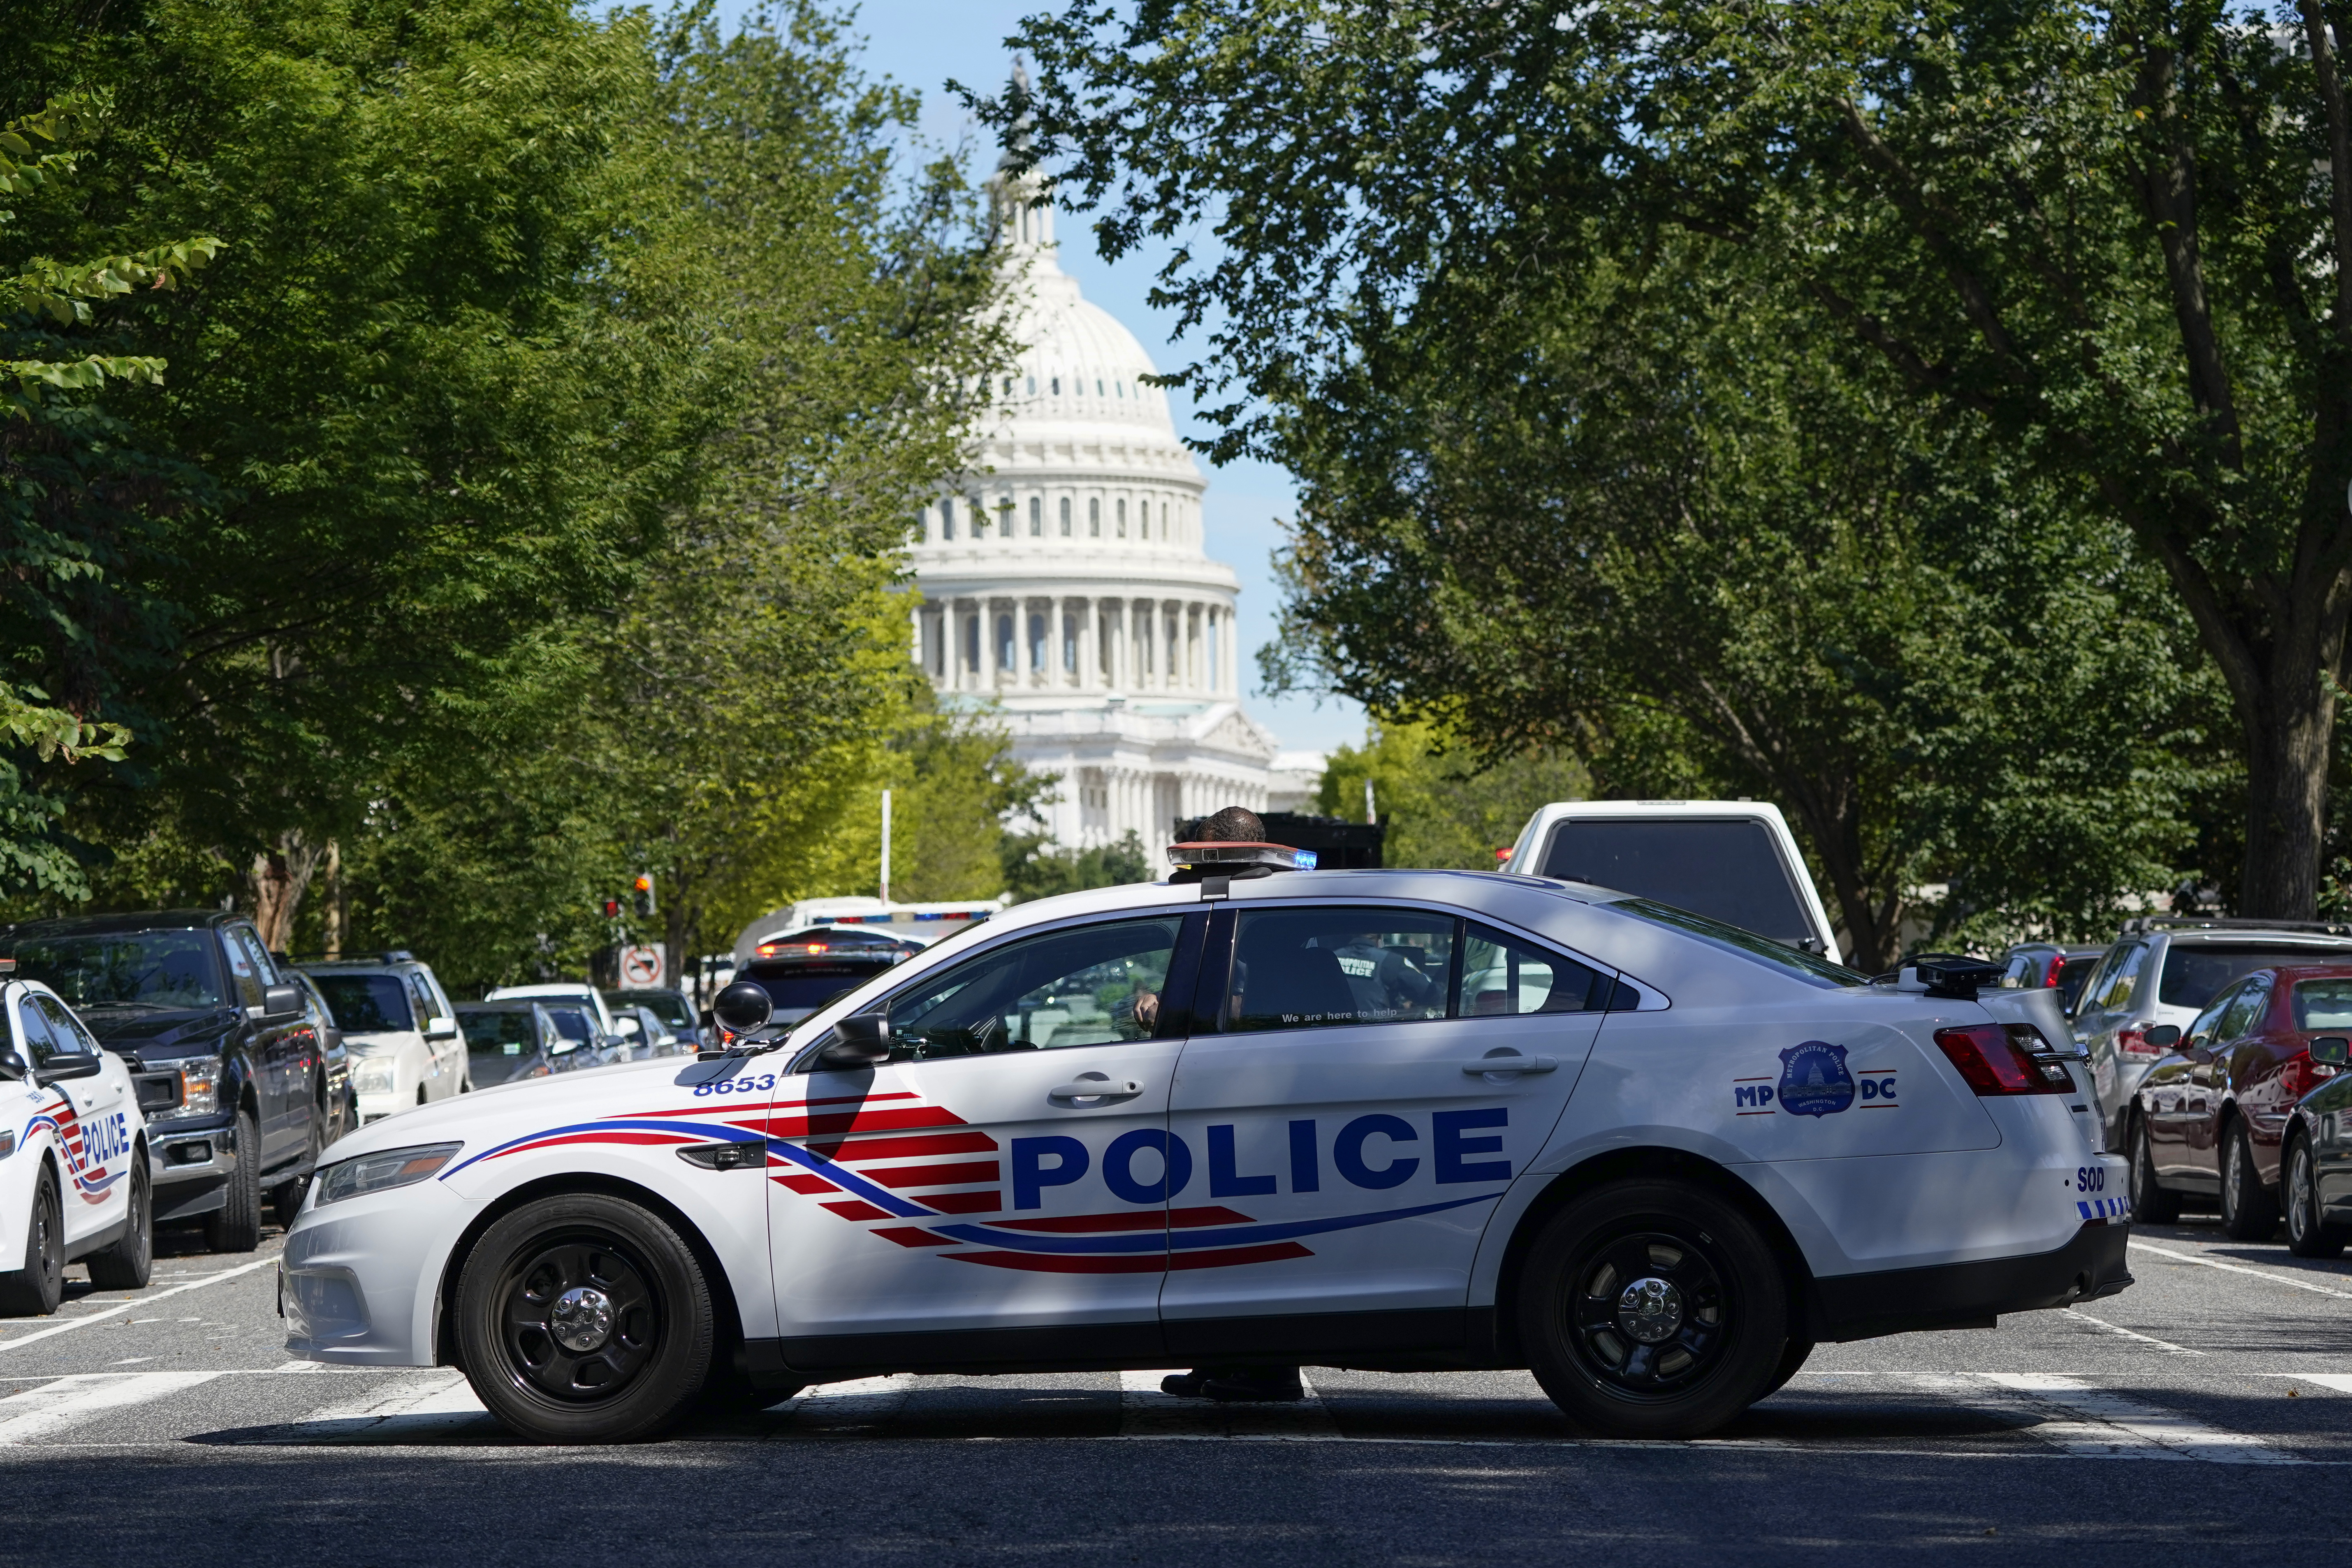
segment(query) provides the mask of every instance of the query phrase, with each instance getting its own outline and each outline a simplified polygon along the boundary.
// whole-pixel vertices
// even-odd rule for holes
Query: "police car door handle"
[[[1502,1073],[1523,1074],[1543,1073],[1556,1070],[1559,1064],[1555,1058],[1544,1056],[1526,1057],[1510,1051],[1498,1051],[1478,1060],[1463,1064],[1463,1072],[1475,1076]]]
[[[1083,1078],[1076,1081],[1055,1087],[1048,1091],[1049,1100],[1087,1100],[1098,1104],[1136,1097],[1143,1092],[1143,1086],[1135,1080],[1112,1080],[1103,1078]]]

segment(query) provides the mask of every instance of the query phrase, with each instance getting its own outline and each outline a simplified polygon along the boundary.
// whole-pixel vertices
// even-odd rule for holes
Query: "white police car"
[[[520,1433],[554,1441],[648,1435],[698,1396],[769,1404],[806,1384],[895,1372],[1065,1370],[1265,1362],[1381,1369],[1528,1367],[1569,1415],[1601,1433],[1675,1437],[1716,1428],[1791,1376],[1816,1342],[1970,1324],[2126,1287],[2123,1161],[2102,1153],[2046,994],[1995,991],[1958,964],[1886,985],[1733,927],[1587,886],[1480,872],[1341,871],[1264,875],[1241,874],[1084,892],[1017,907],[876,977],[771,1044],[739,1035],[736,1054],[684,1066],[667,1060],[485,1091],[371,1127],[332,1149],[285,1247],[281,1296],[292,1354],[341,1364],[458,1364],[489,1409]]]
[[[100,1047],[76,1015],[44,984],[5,977],[0,983],[0,1315],[47,1315],[60,1304],[66,1263],[82,1258],[100,1289],[133,1289],[146,1285],[152,1267],[152,1210],[144,1118],[125,1061]]]

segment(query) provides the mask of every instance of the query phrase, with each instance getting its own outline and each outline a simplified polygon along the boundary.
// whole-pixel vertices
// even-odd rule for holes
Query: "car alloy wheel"
[[[2308,1142],[2298,1138],[2289,1150],[2282,1184],[2288,1247],[2296,1255],[2308,1258],[2327,1258],[2341,1255],[2346,1244],[2342,1236],[2331,1234],[2324,1223],[2316,1190],[2315,1172]]]
[[[2223,1141],[2221,1193],[2223,1231],[2234,1240],[2256,1241],[2268,1239],[2279,1226],[2278,1202],[2261,1183],[2243,1121],[2231,1121]]]
[[[2146,1122],[2135,1116],[2132,1122],[2133,1131],[2129,1173],[2129,1191],[2133,1219],[2147,1224],[2169,1225],[2179,1219],[2180,1203],[2179,1194],[2162,1188],[2155,1173],[2151,1139]]]
[[[650,1436],[677,1417],[709,1378],[715,1339],[710,1292],[695,1254],[664,1219],[632,1203],[600,1194],[558,1195],[524,1205],[488,1227],[467,1258],[458,1284],[458,1347],[474,1390],[494,1415],[526,1436],[551,1442],[612,1442]]]

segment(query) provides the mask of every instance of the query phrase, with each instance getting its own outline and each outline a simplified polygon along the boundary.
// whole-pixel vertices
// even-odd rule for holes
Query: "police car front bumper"
[[[432,1365],[436,1358],[435,1328],[439,1301],[439,1283],[452,1247],[476,1209],[436,1180],[429,1180],[321,1206],[315,1189],[287,1237],[279,1268],[278,1304],[287,1327],[286,1351],[299,1359],[350,1365]]]
[[[1990,1327],[2000,1314],[2064,1307],[2121,1291],[2134,1282],[2126,1264],[2129,1223],[2120,1219],[2086,1222],[2064,1246],[2042,1254],[1815,1279],[1808,1304],[1811,1338],[1819,1342],[1846,1342],[1921,1330]]]

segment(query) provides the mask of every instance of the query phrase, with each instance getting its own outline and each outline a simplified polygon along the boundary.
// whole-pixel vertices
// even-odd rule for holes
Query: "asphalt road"
[[[1117,1564],[1552,1563],[1669,1563],[2026,1560],[2126,1564],[2352,1562],[2352,1267],[2297,1260],[2278,1245],[2235,1245],[2194,1222],[2134,1233],[2136,1288],[2083,1311],[2021,1314],[1991,1331],[1916,1335],[1821,1350],[1792,1384],[1718,1438],[1690,1444],[1623,1444],[1580,1438],[1521,1373],[1394,1376],[1308,1368],[1315,1399],[1298,1407],[1206,1407],[1158,1395],[1158,1373],[890,1379],[818,1389],[763,1415],[690,1428],[662,1443],[622,1450],[533,1448],[507,1438],[446,1370],[341,1371],[288,1362],[273,1305],[275,1234],[256,1255],[213,1258],[167,1232],[152,1285],[135,1294],[93,1292],[79,1278],[55,1319],[0,1321],[0,1503],[20,1561],[54,1550],[95,1563],[629,1563]]]

